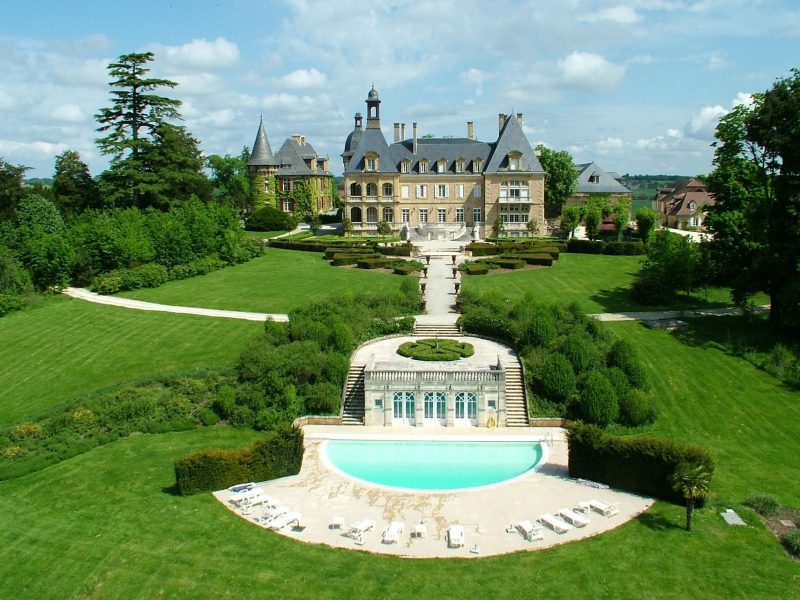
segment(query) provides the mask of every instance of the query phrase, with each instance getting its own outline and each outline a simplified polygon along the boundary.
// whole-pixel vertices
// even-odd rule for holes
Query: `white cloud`
[[[609,62],[603,57],[594,53],[574,51],[557,63],[561,73],[561,80],[565,86],[586,91],[605,91],[614,89],[625,74],[626,68]]]
[[[327,82],[326,76],[314,67],[310,69],[298,69],[282,77],[280,80],[282,84],[291,89],[311,89],[324,87]]]
[[[80,107],[74,104],[64,104],[57,107],[51,112],[51,116],[54,120],[66,123],[78,123],[82,122],[86,119],[86,115]]]
[[[734,107],[739,105],[743,105],[750,106],[753,102],[753,98],[752,94],[743,92],[738,92],[736,96],[732,102],[731,101],[731,106]]]
[[[700,140],[713,140],[715,129],[720,117],[727,113],[726,109],[719,105],[713,106],[703,106],[699,113],[692,116],[684,128],[684,133],[689,137]]]
[[[224,86],[217,76],[209,73],[193,73],[189,74],[180,74],[171,76],[171,79],[179,84],[178,88],[170,94],[173,97],[186,94],[193,95],[207,95],[216,93],[223,90]]]
[[[159,62],[164,64],[168,69],[179,70],[203,71],[224,69],[233,66],[239,61],[240,55],[238,46],[222,37],[218,37],[212,41],[204,39],[196,39],[180,46],[167,46],[155,45],[154,50]]]
[[[601,151],[617,150],[624,147],[624,143],[622,139],[613,137],[606,137],[596,143],[597,149]]]
[[[641,20],[641,16],[636,13],[635,9],[629,6],[621,5],[617,5],[591,13],[580,19],[587,22],[608,21],[623,24],[632,24]]]
[[[69,147],[62,143],[53,143],[41,141],[25,142],[19,142],[14,140],[0,139],[0,155],[6,155],[6,157],[15,154],[34,154],[40,157],[51,157],[62,152]]]

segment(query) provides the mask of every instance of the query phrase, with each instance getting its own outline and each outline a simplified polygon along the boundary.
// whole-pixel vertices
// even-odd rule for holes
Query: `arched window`
[[[354,197],[360,197],[361,195],[361,185],[358,183],[352,183],[350,187],[350,195]]]
[[[361,208],[357,207],[352,207],[350,213],[350,218],[352,223],[362,223],[362,212]]]
[[[394,222],[393,213],[393,209],[391,208],[387,207],[383,208],[383,220],[387,222],[388,223],[392,223]]]
[[[366,195],[369,196],[377,196],[377,184],[373,183],[368,183],[366,187]]]
[[[508,169],[512,171],[516,171],[520,170],[521,160],[521,154],[515,151],[509,153],[507,159],[508,157]]]
[[[366,215],[366,219],[367,223],[378,223],[378,215],[377,208],[372,206],[367,208]]]
[[[391,183],[384,183],[382,187],[382,192],[384,197],[388,197],[393,195],[393,187]]]
[[[467,419],[472,420],[477,420],[477,397],[475,393],[471,392],[459,392],[455,398],[455,419],[460,420]]]

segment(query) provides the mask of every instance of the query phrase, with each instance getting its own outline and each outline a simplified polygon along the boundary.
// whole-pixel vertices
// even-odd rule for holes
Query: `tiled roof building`
[[[701,230],[704,226],[704,213],[707,206],[713,206],[715,202],[713,195],[709,194],[706,183],[697,178],[692,178],[679,183],[675,188],[660,188],[653,201],[653,208],[659,215],[664,225],[671,228],[682,229],[696,228]]]

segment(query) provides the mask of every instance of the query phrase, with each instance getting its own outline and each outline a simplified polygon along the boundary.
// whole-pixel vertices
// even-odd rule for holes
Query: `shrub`
[[[290,215],[279,210],[271,206],[265,206],[255,211],[247,220],[245,224],[245,229],[255,231],[275,231],[292,229],[294,225],[290,223]]]
[[[538,252],[539,253],[514,254],[513,257],[520,260],[524,260],[527,264],[531,265],[552,266],[554,260],[554,256],[548,253]]]
[[[601,241],[586,240],[582,239],[572,238],[567,243],[567,251],[572,253],[602,254],[604,243]]]
[[[410,244],[394,244],[396,245],[380,246],[375,247],[375,251],[387,256],[399,256],[410,257],[414,246]]]
[[[489,267],[485,263],[479,262],[467,262],[463,263],[462,267],[465,272],[470,275],[486,275],[489,271]]]
[[[624,424],[634,427],[655,422],[658,412],[653,402],[652,398],[647,392],[637,389],[630,389],[622,395],[618,394],[620,421]]]
[[[645,245],[640,241],[632,242],[612,241],[606,243],[602,251],[603,254],[612,255],[643,255],[646,251]]]
[[[374,249],[370,246],[352,246],[342,247],[342,245],[328,246],[325,250],[324,258],[327,260],[331,260],[337,255],[348,255],[371,254],[375,254]]]
[[[514,270],[522,268],[526,265],[526,262],[517,258],[504,258],[500,257],[498,258],[492,258],[491,263],[497,265],[498,269],[499,268]]]
[[[1,317],[13,311],[24,309],[26,302],[24,297],[7,294],[0,294],[0,317]]]
[[[566,356],[558,352],[547,354],[538,371],[534,376],[537,387],[541,394],[550,400],[564,402],[577,394],[577,378],[571,364]]]
[[[585,420],[589,423],[605,427],[615,421],[619,414],[619,407],[617,398],[611,385],[602,373],[598,371],[592,371],[588,376],[579,396],[579,408]]]
[[[200,451],[179,459],[175,462],[176,485],[180,495],[189,495],[226,488],[244,481],[262,481],[297,474],[302,463],[303,445],[303,435],[301,430],[285,425],[269,433],[262,439],[249,448],[231,451],[213,450]]]
[[[410,342],[405,342],[398,347],[397,352],[402,356],[422,361],[452,361],[471,356],[474,354],[474,348],[471,344],[450,339],[423,339]]]
[[[759,514],[763,516],[773,516],[777,514],[780,507],[779,503],[776,497],[770,494],[764,493],[753,493],[745,500],[744,504],[754,510]]]
[[[800,557],[800,529],[793,529],[783,534],[782,542],[788,551],[795,557]]]
[[[521,332],[517,342],[523,346],[544,346],[557,336],[558,331],[556,323],[549,311],[543,310],[536,310],[530,317],[523,322]]]
[[[641,389],[648,389],[648,383],[645,371],[632,346],[625,341],[619,340],[612,345],[608,357],[608,362],[609,366],[618,367],[625,373],[633,387]]]
[[[565,337],[560,346],[560,350],[569,360],[573,367],[576,374],[580,375],[598,366],[601,362],[602,358],[596,346],[589,336],[579,331],[574,331]]]
[[[671,440],[649,436],[621,437],[607,435],[598,427],[578,422],[568,424],[569,471],[570,477],[585,478],[636,493],[653,496],[678,503],[683,503],[682,495],[672,489],[672,477],[680,464],[701,465],[713,474],[714,462],[709,453],[700,447],[683,445]]]
[[[495,255],[500,253],[501,249],[498,245],[484,242],[473,242],[466,246],[466,250],[472,253],[474,257]]]
[[[356,262],[358,268],[365,269],[370,269],[383,268],[386,262],[384,258],[380,257],[381,258],[361,258]]]

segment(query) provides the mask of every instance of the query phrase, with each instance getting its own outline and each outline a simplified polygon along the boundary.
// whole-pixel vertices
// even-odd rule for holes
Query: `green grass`
[[[204,276],[169,282],[157,288],[131,291],[119,295],[129,298],[168,304],[224,309],[276,313],[286,313],[295,308],[317,300],[346,293],[351,290],[389,291],[399,289],[402,278],[391,274],[369,272],[365,270],[329,266],[320,253],[267,248],[264,256],[243,264],[215,271]]]
[[[562,253],[552,267],[515,272],[493,273],[477,276],[468,276],[463,279],[463,289],[472,292],[483,292],[496,291],[508,297],[518,297],[529,292],[544,302],[579,302],[589,313],[631,311],[647,311],[669,309],[677,310],[690,308],[727,306],[732,304],[728,288],[709,288],[707,295],[702,290],[695,292],[689,297],[681,297],[677,303],[667,306],[653,306],[637,303],[630,296],[629,289],[639,269],[643,256],[615,256]],[[755,300],[761,303],[766,302],[764,295],[759,295]]]
[[[716,513],[721,507],[711,506],[696,513],[696,531],[691,535],[682,530],[684,509],[661,502],[639,518],[605,534],[552,549],[471,560],[414,560],[304,544],[256,527],[231,513],[207,494],[185,498],[173,495],[173,460],[186,453],[211,446],[223,448],[247,445],[257,436],[252,432],[218,428],[185,433],[131,437],[20,479],[0,483],[0,597],[18,600],[46,598],[435,598],[517,598],[532,594],[542,598],[761,598],[790,597],[795,593],[800,564],[786,556],[771,534],[759,526],[731,529]],[[750,512],[740,510],[752,524],[757,522]]]
[[[615,323],[610,326],[621,337],[632,343],[648,370],[661,414],[656,423],[656,432],[705,447],[713,453],[717,463],[713,484],[713,491],[726,499],[741,501],[752,492],[762,491],[774,494],[786,505],[800,505],[800,463],[795,458],[799,449],[797,433],[800,422],[800,392],[790,390],[774,378],[743,360],[727,353],[716,340],[726,337],[730,319],[716,317],[691,321],[689,332],[672,334],[648,329],[637,323]]]
[[[79,300],[58,297],[47,299],[35,308],[10,314],[0,320],[0,426],[40,416],[82,394],[118,383],[159,373],[212,366],[232,366],[248,340],[263,330],[263,324],[256,322],[155,313],[98,305]]]
[[[284,230],[280,230],[276,231],[245,231],[245,236],[252,238],[258,238],[263,239],[275,237],[283,234],[287,232]]]

